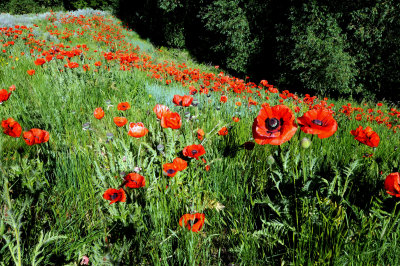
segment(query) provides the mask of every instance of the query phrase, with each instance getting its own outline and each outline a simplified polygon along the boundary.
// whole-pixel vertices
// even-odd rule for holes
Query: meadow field
[[[250,77],[234,77],[217,66],[197,63],[185,50],[154,46],[108,12],[87,9],[71,12],[52,12],[19,16],[0,13],[0,117],[2,124],[0,139],[0,265],[306,265],[310,264],[361,265],[400,265],[399,249],[400,145],[400,107],[386,101],[356,101],[346,98],[330,99],[322,95],[301,95],[277,88],[266,80],[254,80]]]

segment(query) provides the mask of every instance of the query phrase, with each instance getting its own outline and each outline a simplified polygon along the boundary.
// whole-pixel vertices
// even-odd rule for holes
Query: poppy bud
[[[310,147],[312,142],[306,137],[305,137],[301,140],[301,144],[302,148],[306,149]]]
[[[273,156],[271,155],[270,154],[267,158],[267,162],[271,165],[275,163],[275,160]]]

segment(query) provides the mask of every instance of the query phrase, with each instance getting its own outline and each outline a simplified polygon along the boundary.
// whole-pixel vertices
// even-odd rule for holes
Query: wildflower
[[[16,87],[14,84],[10,86],[9,89],[10,92],[15,91]]]
[[[182,171],[186,169],[187,167],[187,162],[184,160],[178,157],[173,160],[173,165],[174,163],[175,167],[178,171]]]
[[[200,144],[196,145],[192,145],[186,146],[183,150],[183,155],[187,157],[194,158],[198,160],[200,156],[201,156],[205,154],[205,150],[203,146]]]
[[[107,200],[111,200],[110,205],[116,202],[126,202],[126,196],[125,192],[122,188],[118,190],[118,189],[111,188],[107,190],[106,191],[103,195],[103,198]]]
[[[145,125],[141,122],[137,122],[139,123],[130,123],[129,128],[129,130],[128,134],[133,137],[138,138],[145,136],[148,132],[148,129],[143,126]]]
[[[3,133],[12,137],[16,138],[20,137],[22,130],[22,129],[19,123],[17,122],[12,118],[8,118],[7,120],[3,120],[1,124],[1,125],[3,128]]]
[[[232,118],[235,123],[236,121],[236,123],[240,121],[240,118],[238,117],[234,117]]]
[[[115,124],[119,127],[121,127],[125,125],[128,121],[127,122],[127,118],[123,117],[114,117],[113,119]]]
[[[205,214],[203,213],[195,213],[193,214],[185,214],[181,217],[179,221],[179,225],[182,227],[186,227],[187,229],[192,231],[194,232],[198,232],[203,227],[205,220]]]
[[[179,113],[167,112],[162,116],[161,121],[161,125],[163,128],[167,128],[178,129],[181,127],[182,123]]]
[[[332,116],[330,111],[327,109],[312,109],[304,114],[296,120],[299,125],[301,129],[304,133],[311,134],[316,134],[320,139],[327,138],[333,135],[337,131],[338,125],[336,121]]]
[[[228,99],[226,95],[222,95],[220,99],[221,104],[222,103],[226,103]]]
[[[26,132],[23,132],[23,137],[27,145],[31,146],[31,145],[44,143],[48,141],[49,139],[49,134],[47,131],[35,128],[33,128]]]
[[[31,69],[26,71],[28,72],[27,73],[31,76],[35,74],[35,70]]]
[[[192,97],[188,95],[181,96],[179,95],[174,95],[173,99],[173,103],[180,106],[186,107],[190,106],[193,101],[193,97]]]
[[[138,188],[145,187],[145,178],[139,174],[137,173],[128,173],[124,178],[124,184],[126,187],[133,188]]]
[[[354,136],[354,140],[355,139],[362,143],[371,147],[377,147],[379,144],[380,140],[379,135],[375,132],[368,126],[364,129],[362,128],[364,127],[360,126],[355,130],[351,130],[350,133]]]
[[[123,111],[130,109],[130,104],[127,102],[122,102],[118,104],[117,107],[118,110]]]
[[[205,134],[204,130],[200,129],[198,129],[197,132],[197,136],[198,140],[202,141],[204,138]]]
[[[44,58],[39,58],[37,59],[36,59],[34,63],[36,64],[34,65],[42,65],[47,62],[46,61]]]
[[[254,120],[252,128],[253,135],[255,142],[261,145],[269,144],[274,145],[280,145],[285,142],[291,139],[296,132],[297,126],[294,121],[294,116],[291,110],[287,106],[283,105],[278,105],[271,107],[264,105],[260,111],[258,115]]]
[[[94,117],[97,119],[101,119],[103,118],[105,114],[102,108],[100,107],[99,107],[95,109],[94,112]]]
[[[80,264],[81,265],[88,265],[89,263],[89,257],[85,255],[86,256],[83,256],[81,261]]]
[[[7,92],[7,90],[5,89],[1,89],[0,92],[0,105],[3,101],[7,101],[8,100],[10,95],[11,95],[11,92]]]
[[[175,164],[173,163],[165,163],[167,164],[163,164],[163,174],[168,176],[170,177],[174,177],[177,173],[178,171]]]
[[[221,128],[218,132],[219,135],[224,136],[228,134],[228,129],[226,127],[222,127],[224,128]]]
[[[387,193],[393,196],[400,197],[400,175],[397,171],[396,173],[392,173],[390,174],[386,177],[384,185]]]
[[[164,105],[156,104],[156,105],[153,109],[153,110],[156,114],[158,119],[161,119],[164,114],[170,111],[168,107]]]

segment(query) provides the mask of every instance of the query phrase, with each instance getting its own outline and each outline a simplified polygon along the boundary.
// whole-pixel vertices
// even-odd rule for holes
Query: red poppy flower
[[[101,66],[103,64],[99,61],[98,61],[93,64],[96,66]]]
[[[145,187],[145,178],[139,174],[137,173],[130,173],[124,177],[125,182],[124,182],[126,187],[133,188],[138,188]]]
[[[137,122],[139,123],[130,123],[129,128],[128,134],[133,137],[138,138],[145,136],[148,132],[148,129],[143,126],[145,125],[141,122]]]
[[[103,195],[103,198],[107,200],[111,200],[110,205],[116,202],[126,202],[126,196],[125,192],[122,188],[118,190],[119,189],[115,189],[111,188],[107,190],[106,191]]]
[[[181,120],[179,113],[167,112],[162,116],[161,121],[161,126],[164,128],[180,129],[182,123]]]
[[[174,103],[177,105],[181,106],[186,107],[190,106],[194,98],[188,95],[181,96],[179,95],[174,95],[173,102]]]
[[[15,91],[16,87],[14,84],[10,86],[9,89],[10,92]]]
[[[11,92],[7,92],[7,90],[5,89],[1,89],[0,92],[0,103],[4,102],[2,101],[6,101],[8,100],[10,95],[11,95]]]
[[[27,145],[31,146],[31,145],[44,143],[48,141],[49,139],[49,133],[46,131],[41,129],[33,128],[26,132],[23,132],[23,137]]]
[[[130,104],[127,102],[122,102],[118,104],[117,107],[118,110],[123,111],[130,109]]]
[[[125,125],[128,121],[127,118],[123,117],[114,117],[113,119],[115,124],[119,127],[121,127]]]
[[[296,132],[297,126],[294,121],[294,116],[290,108],[284,105],[278,105],[271,107],[264,105],[260,111],[258,115],[254,120],[252,128],[253,135],[255,142],[261,145],[269,144],[274,145],[280,145],[285,142],[291,139]]]
[[[234,117],[232,118],[234,122],[239,122],[240,120],[240,118],[238,117]]]
[[[228,99],[226,95],[222,95],[220,99],[221,104],[222,103],[226,103]]]
[[[99,107],[95,109],[94,112],[94,117],[97,119],[101,119],[103,118],[105,114],[102,108],[100,107]]]
[[[182,171],[186,169],[187,167],[187,162],[184,160],[178,157],[173,160],[173,163],[178,171]]]
[[[186,146],[183,150],[183,155],[187,157],[194,158],[198,160],[200,156],[201,156],[205,154],[205,150],[203,146],[200,144],[196,145],[192,145]]]
[[[355,135],[355,139],[362,143],[371,147],[377,147],[379,144],[380,139],[378,134],[375,132],[368,126],[367,126],[364,130],[362,126],[360,126],[355,130],[351,130],[350,132],[354,137]]]
[[[170,111],[168,107],[164,105],[156,104],[156,105],[153,109],[153,110],[156,114],[158,119],[161,119],[164,114]]]
[[[198,129],[197,134],[197,136],[198,140],[202,141],[204,139],[205,133],[202,129]]]
[[[224,128],[221,128],[218,132],[219,135],[224,136],[228,134],[228,129],[226,127],[222,127]]]
[[[31,69],[32,70],[27,70],[27,73],[31,76],[35,74],[35,70]]]
[[[311,134],[317,134],[320,139],[327,138],[333,135],[337,131],[338,125],[336,121],[332,116],[331,112],[327,109],[312,109],[302,115],[304,116],[297,118],[297,122],[301,128],[300,128],[304,133]]]
[[[1,125],[3,128],[4,135],[5,134],[16,138],[20,137],[22,130],[22,129],[19,123],[17,122],[12,118],[8,118],[7,120],[3,120],[1,124]]]
[[[205,214],[203,213],[196,213],[192,214],[185,214],[180,218],[179,223],[179,224],[182,228],[183,226],[190,230],[194,232],[198,232],[203,227],[205,220]]]
[[[44,58],[39,58],[37,59],[36,59],[34,63],[36,64],[34,65],[42,65],[47,62],[46,61]]]
[[[396,173],[392,173],[390,174],[386,177],[384,185],[387,193],[393,196],[400,197],[400,175],[397,171]]]
[[[173,163],[165,163],[167,164],[163,164],[163,174],[168,176],[170,177],[174,177],[177,173],[178,171],[175,164]]]

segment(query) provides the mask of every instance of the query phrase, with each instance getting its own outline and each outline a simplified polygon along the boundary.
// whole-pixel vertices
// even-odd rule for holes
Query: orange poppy
[[[390,174],[386,177],[384,185],[387,193],[393,196],[400,197],[400,175],[397,171],[396,173],[392,173]]]
[[[33,128],[26,132],[23,132],[23,137],[27,145],[31,146],[31,145],[44,143],[48,141],[49,139],[49,134],[47,131],[35,128]]]
[[[183,150],[183,155],[187,157],[194,158],[198,160],[200,156],[204,155],[205,154],[205,150],[203,146],[200,144],[197,145],[193,144],[195,145],[190,145],[185,147]]]
[[[127,118],[123,117],[114,117],[113,119],[115,124],[119,127],[121,127],[125,125],[128,121]]]
[[[7,120],[3,120],[1,124],[1,125],[3,128],[3,133],[12,137],[18,138],[21,135],[22,129],[19,123],[17,122],[12,118],[8,118]]]
[[[107,190],[106,191],[103,195],[103,198],[107,200],[111,200],[110,205],[116,202],[126,202],[126,196],[125,192],[122,188],[118,190],[119,189],[115,189],[111,188]]]
[[[130,109],[130,104],[127,102],[122,102],[118,104],[117,107],[118,110],[123,111]]]
[[[143,126],[145,125],[141,122],[137,122],[139,123],[130,123],[129,128],[128,134],[133,137],[138,138],[145,136],[148,132],[148,129]]]
[[[137,173],[130,173],[124,177],[124,183],[126,187],[133,188],[138,188],[145,187],[145,178],[139,174]]]
[[[158,119],[161,119],[164,114],[170,111],[168,107],[164,105],[156,104],[156,105],[153,109],[153,110],[156,114]]]
[[[162,116],[161,121],[161,125],[163,128],[167,128],[178,129],[181,127],[182,123],[179,113],[167,112]]]
[[[181,217],[179,221],[179,225],[182,227],[186,227],[189,231],[190,230],[194,232],[197,232],[202,229],[203,226],[205,221],[205,214],[203,213],[196,213],[192,214],[185,214]]]
[[[11,95],[11,92],[7,92],[7,90],[5,89],[1,89],[0,92],[0,103],[4,102],[2,101],[6,101],[8,100],[10,95]]]
[[[350,132],[354,137],[355,135],[354,139],[355,139],[362,143],[371,147],[377,147],[379,144],[380,140],[379,135],[375,132],[368,126],[364,129],[361,125],[355,130],[351,130]]]
[[[168,176],[170,177],[174,177],[177,173],[178,171],[175,164],[173,163],[167,163],[163,164],[163,174]]]
[[[219,135],[224,136],[228,134],[228,129],[226,127],[222,127],[224,128],[221,128],[218,132]]]
[[[39,58],[37,59],[36,59],[34,63],[36,64],[34,65],[42,65],[47,62],[46,61],[44,58]]]
[[[338,125],[336,121],[332,116],[331,112],[327,109],[321,109],[314,109],[307,111],[309,112],[304,113],[302,117],[297,118],[297,123],[299,124],[300,128],[304,133],[311,134],[316,134],[320,139],[327,138],[333,135],[337,131]]]
[[[31,69],[32,70],[27,70],[27,73],[31,76],[35,74],[35,70]]]
[[[240,120],[240,118],[238,117],[234,117],[232,118],[234,122],[239,122]]]
[[[197,134],[197,136],[198,140],[202,141],[204,139],[205,133],[202,129],[198,129]]]
[[[173,163],[178,171],[182,171],[186,169],[187,167],[187,162],[184,160],[178,157],[173,160]]]
[[[97,119],[101,119],[103,118],[105,114],[102,108],[100,107],[99,107],[95,109],[94,112],[94,117]]]
[[[192,97],[188,95],[181,96],[179,95],[174,95],[173,99],[173,103],[180,106],[186,107],[190,106],[193,101],[193,97]]]
[[[291,139],[296,132],[297,126],[294,121],[294,116],[290,108],[284,105],[278,105],[271,107],[265,104],[260,111],[258,115],[254,120],[252,128],[253,135],[255,142],[261,145],[269,144],[274,145],[280,145],[285,142]]]

